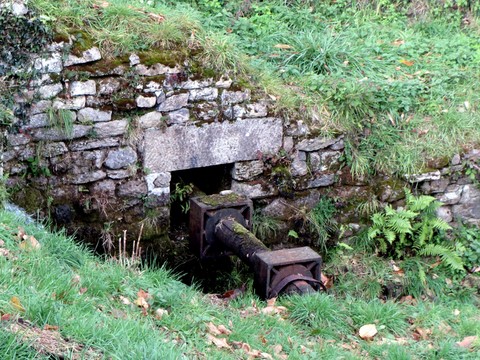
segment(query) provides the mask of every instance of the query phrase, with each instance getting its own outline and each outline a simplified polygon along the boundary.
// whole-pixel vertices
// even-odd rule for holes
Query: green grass
[[[326,266],[327,274],[336,274],[336,282],[328,294],[320,293],[304,296],[292,296],[280,298],[276,305],[286,306],[286,311],[280,314],[264,314],[265,303],[252,294],[251,282],[243,296],[225,302],[180,283],[170,271],[164,268],[151,269],[134,266],[123,267],[116,260],[101,260],[60,232],[50,232],[3,210],[0,214],[0,237],[5,244],[0,247],[10,250],[8,257],[0,256],[0,315],[20,316],[40,329],[47,325],[57,326],[62,336],[78,343],[87,345],[111,359],[135,358],[190,359],[248,359],[245,351],[234,347],[235,342],[248,344],[251,349],[270,354],[280,360],[282,354],[292,359],[367,358],[399,358],[432,359],[437,357],[474,359],[480,355],[479,344],[467,351],[454,344],[467,336],[480,335],[479,300],[472,292],[467,296],[459,296],[443,287],[434,301],[419,295],[415,306],[393,300],[382,301],[378,297],[381,287],[370,293],[363,287],[355,290],[356,284],[387,281],[392,275],[388,263],[373,256],[339,256]],[[7,331],[9,321],[0,321],[0,358],[46,358],[45,354],[36,354],[30,343],[17,334]],[[231,349],[221,349],[207,342],[208,322],[226,326],[232,333],[225,336]],[[33,235],[42,246],[38,249],[22,249],[17,238],[18,226],[22,227],[27,235]],[[368,323],[376,324],[379,334],[370,342],[359,339],[358,328]],[[148,300],[149,308],[145,311],[133,304],[141,288],[153,296]],[[424,340],[415,341],[411,336],[418,327],[430,330],[430,335]],[[153,312],[159,308],[167,310],[169,314],[157,319]],[[12,302],[13,296],[19,299],[24,311],[18,309]],[[350,271],[344,272],[345,264],[353,264]],[[281,352],[274,354],[278,344],[282,346]],[[129,299],[130,304],[122,303],[124,298]],[[371,278],[362,271],[372,272]],[[355,276],[341,276],[341,272]]]
[[[329,134],[339,132],[346,133],[348,146],[345,161],[354,175],[361,176],[378,172],[401,174],[418,171],[426,166],[429,159],[451,156],[466,147],[479,144],[480,134],[479,100],[480,50],[479,4],[469,2],[443,2],[436,0],[423,0],[415,3],[399,0],[344,0],[316,2],[307,0],[285,1],[225,0],[141,1],[111,0],[104,9],[97,5],[102,2],[64,0],[61,7],[54,0],[33,0],[29,3],[42,14],[42,19],[59,33],[76,35],[82,48],[97,45],[112,56],[157,49],[161,52],[173,50],[197,64],[192,68],[205,72],[205,68],[230,74],[259,87],[276,99],[277,113],[287,118],[305,120],[314,131]],[[160,22],[152,14],[162,15],[164,19]]]

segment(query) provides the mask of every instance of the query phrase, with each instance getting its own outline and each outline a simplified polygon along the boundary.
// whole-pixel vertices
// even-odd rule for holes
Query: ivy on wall
[[[30,54],[38,53],[45,45],[51,41],[52,37],[51,33],[39,18],[34,13],[30,12],[23,16],[15,16],[7,6],[0,10],[0,38],[2,41],[0,45],[0,76],[10,75],[8,73],[11,67],[17,67],[22,65],[29,58]]]

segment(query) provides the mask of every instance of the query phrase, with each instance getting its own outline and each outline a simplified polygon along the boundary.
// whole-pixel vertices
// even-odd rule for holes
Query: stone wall
[[[27,110],[7,129],[2,163],[14,201],[31,212],[39,211],[86,239],[108,239],[110,235],[116,238],[124,228],[137,235],[141,223],[146,224],[143,235],[147,239],[158,239],[167,234],[170,217],[171,172],[180,170],[227,164],[232,165],[231,190],[244,194],[255,200],[265,214],[283,221],[286,230],[298,216],[314,206],[323,195],[334,199],[339,212],[339,222],[349,226],[346,235],[359,228],[363,220],[358,205],[374,200],[401,205],[404,186],[435,196],[445,204],[439,214],[448,221],[455,221],[457,215],[472,223],[480,224],[480,192],[475,177],[465,175],[468,169],[479,165],[480,151],[474,150],[456,156],[445,164],[440,164],[427,173],[396,179],[380,176],[369,180],[352,179],[349,169],[341,166],[344,147],[344,137],[328,138],[314,136],[302,121],[286,121],[273,113],[271,100],[259,90],[243,88],[227,76],[201,78],[192,72],[188,63],[170,66],[141,58],[137,53],[121,59],[104,58],[97,47],[78,51],[72,38],[70,42],[52,43],[44,53],[35,57],[21,70],[33,76],[16,96],[17,105]]]

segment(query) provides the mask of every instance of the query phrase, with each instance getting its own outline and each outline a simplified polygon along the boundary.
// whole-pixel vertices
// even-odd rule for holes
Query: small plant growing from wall
[[[176,182],[174,191],[172,193],[170,198],[171,202],[175,202],[179,203],[182,211],[182,213],[187,214],[190,208],[189,199],[190,195],[192,194],[194,189],[192,183],[186,184],[185,185],[182,181],[181,183],[177,183]]]
[[[71,137],[73,134],[73,123],[74,119],[72,114],[69,110],[63,109],[57,109],[52,107],[46,110],[49,125],[53,128],[58,130],[67,137]]]
[[[464,270],[463,262],[453,245],[447,243],[441,233],[451,229],[445,221],[436,216],[436,210],[443,204],[431,196],[414,196],[409,190],[405,188],[406,203],[404,208],[393,209],[391,205],[387,205],[383,210],[372,215],[371,219],[373,224],[368,231],[368,239],[374,241],[380,253],[397,259],[416,255],[425,256],[439,256],[443,263],[452,270]]]

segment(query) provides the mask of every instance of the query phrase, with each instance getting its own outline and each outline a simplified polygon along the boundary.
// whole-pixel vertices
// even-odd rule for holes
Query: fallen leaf
[[[44,327],[44,330],[51,331],[57,331],[59,328],[59,326],[51,325],[46,324]]]
[[[333,283],[332,278],[327,277],[327,276],[322,273],[320,274],[321,280],[322,282],[327,289],[330,289],[333,285]]]
[[[461,313],[460,312],[458,309],[455,309],[453,312],[454,315],[457,316]]]
[[[25,309],[22,305],[19,298],[15,296],[12,296],[10,300],[11,305],[16,309],[24,313]]]
[[[9,254],[9,250],[2,248],[0,248],[0,256],[2,256],[7,257]]]
[[[392,45],[397,46],[403,45],[405,42],[405,41],[401,39],[398,39],[394,41],[393,40]]]
[[[72,281],[71,279],[72,284],[79,284],[81,280],[81,277],[77,274],[75,274],[72,279]]]
[[[432,330],[430,329],[426,329],[418,327],[415,330],[414,335],[416,332],[421,340],[428,340],[429,336],[430,334],[431,336]],[[418,341],[419,340],[415,339],[416,340]],[[413,337],[415,338],[415,336]]]
[[[88,289],[89,288],[83,287],[81,289],[80,287],[79,294],[81,295],[85,293]]]
[[[161,320],[164,316],[168,316],[168,310],[160,308],[159,308],[155,310],[155,317],[159,320]]]
[[[244,294],[246,289],[246,284],[244,284],[239,288],[227,291],[223,294],[219,296],[219,297],[223,299],[232,300]]]
[[[402,64],[407,66],[410,67],[414,65],[414,62],[410,60],[402,59],[398,61],[401,63],[402,63]]]
[[[145,309],[148,309],[149,305],[147,301],[142,297],[138,297],[134,302],[134,304]]]
[[[413,305],[417,302],[416,301],[411,295],[405,295],[407,296],[402,296],[399,301],[399,303],[404,303],[409,305]]]
[[[215,335],[220,335],[221,333],[219,329],[211,322],[210,322],[208,323],[207,324],[207,330],[210,334]]]
[[[11,319],[12,315],[10,314],[2,314],[0,318],[0,321],[9,321]]]
[[[40,249],[41,246],[37,239],[33,236],[27,236],[27,238],[19,244],[19,247],[24,250],[35,250]]]
[[[366,324],[368,325],[363,325],[359,330],[359,335],[362,339],[367,340],[372,340],[373,338],[378,332],[376,327],[375,324]]]
[[[227,339],[223,338],[218,338],[212,335],[207,333],[207,339],[209,342],[210,343],[214,344],[216,347],[221,348],[231,349],[231,346],[228,344]]]
[[[290,49],[294,48],[290,45],[286,44],[278,44],[274,45],[275,48],[284,49]]]
[[[121,295],[119,297],[121,301],[124,305],[130,305],[131,303],[129,299]]]
[[[476,341],[478,337],[476,336],[466,336],[462,341],[456,342],[457,345],[463,348],[470,348],[475,341]]]
[[[0,239],[0,247],[5,245],[5,242],[4,241]]]

